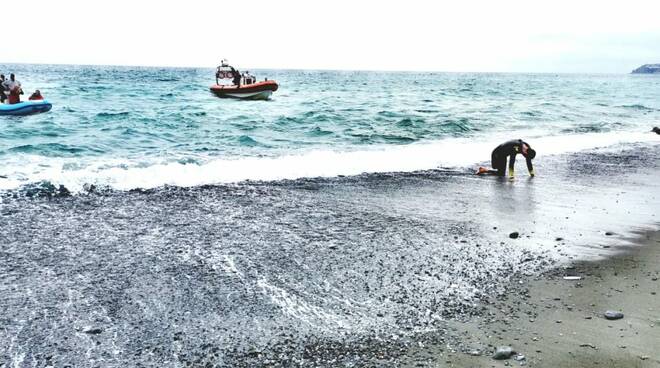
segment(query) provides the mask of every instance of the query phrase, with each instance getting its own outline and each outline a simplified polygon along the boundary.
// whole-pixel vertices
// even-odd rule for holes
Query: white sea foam
[[[25,184],[43,181],[48,181],[56,185],[63,185],[74,192],[82,190],[85,184],[107,185],[115,189],[126,190],[137,188],[152,188],[164,185],[189,186],[238,182],[248,180],[268,181],[309,177],[327,177],[356,175],[364,173],[395,172],[407,172],[439,168],[462,168],[489,162],[491,150],[500,142],[519,135],[499,133],[490,135],[486,138],[450,138],[431,142],[406,145],[376,147],[366,150],[342,152],[326,150],[318,150],[275,157],[253,157],[210,159],[200,164],[184,164],[177,162],[150,162],[115,159],[95,159],[98,161],[81,161],[77,159],[56,159],[32,155],[19,155],[7,158],[0,172],[0,189],[15,189]],[[527,130],[524,136],[538,152],[538,159],[542,159],[543,155],[553,155],[633,143],[660,143],[658,136],[650,133],[622,132],[594,133],[542,137],[541,132],[531,133]]]
[[[313,326],[326,328],[329,325],[344,329],[352,328],[354,324],[349,322],[349,318],[338,314],[332,313],[324,308],[314,305],[303,298],[295,296],[284,289],[271,284],[267,280],[262,278],[257,282],[257,286],[261,289],[264,294],[270,297],[271,302],[281,308],[282,313]]]

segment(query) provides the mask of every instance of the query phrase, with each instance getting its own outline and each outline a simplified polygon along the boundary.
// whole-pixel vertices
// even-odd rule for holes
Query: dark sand
[[[628,248],[624,253],[609,259],[593,262],[580,262],[556,270],[529,281],[514,281],[520,285],[513,288],[513,292],[498,300],[493,301],[485,318],[477,319],[467,323],[452,322],[450,330],[457,339],[445,346],[420,348],[411,353],[407,366],[430,367],[500,367],[513,366],[548,367],[660,367],[660,258],[660,232],[643,233],[636,242],[638,246]],[[513,356],[507,360],[493,360],[492,355],[496,346],[510,346],[524,358]],[[624,319],[607,321],[602,315],[607,309],[624,312]],[[582,276],[581,280],[566,281],[563,276]]]

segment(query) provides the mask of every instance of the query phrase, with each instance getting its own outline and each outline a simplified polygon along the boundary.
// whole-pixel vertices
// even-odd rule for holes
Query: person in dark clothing
[[[240,87],[241,79],[241,74],[239,71],[232,67],[230,67],[233,75],[233,84],[237,86],[238,87]]]
[[[491,157],[492,170],[488,170],[484,168],[479,168],[478,174],[495,174],[499,176],[505,176],[507,157],[509,157],[509,176],[513,178],[514,172],[515,158],[517,154],[521,154],[526,158],[526,162],[529,173],[532,177],[535,175],[532,162],[536,155],[536,151],[531,148],[529,144],[519,139],[516,140],[512,140],[501,144],[493,150]]]
[[[0,104],[6,102],[4,101],[8,98],[6,94],[5,93],[5,88],[4,86],[5,78],[4,74],[0,74]]]

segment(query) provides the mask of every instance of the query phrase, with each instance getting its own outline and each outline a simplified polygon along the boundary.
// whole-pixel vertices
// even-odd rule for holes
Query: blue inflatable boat
[[[20,116],[40,113],[50,111],[53,105],[46,100],[36,100],[34,101],[28,101],[22,102],[15,104],[0,104],[0,115],[9,115]]]

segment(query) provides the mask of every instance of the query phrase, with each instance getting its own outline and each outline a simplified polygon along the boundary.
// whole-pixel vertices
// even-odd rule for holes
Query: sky
[[[2,27],[7,34],[0,52],[0,63],[38,63],[215,67],[223,57],[242,69],[267,68],[300,69],[444,71],[453,72],[491,72],[626,73],[644,63],[660,63],[660,1],[554,0],[500,1],[346,0],[318,1],[277,0],[240,2],[195,0],[181,1],[159,0],[21,0],[3,3]]]

